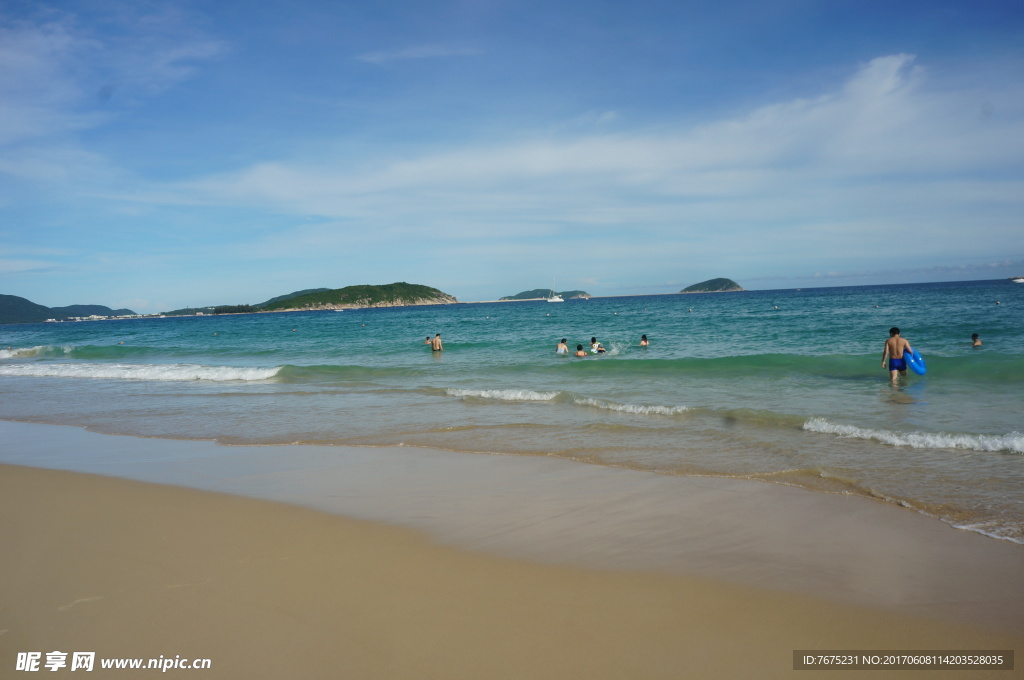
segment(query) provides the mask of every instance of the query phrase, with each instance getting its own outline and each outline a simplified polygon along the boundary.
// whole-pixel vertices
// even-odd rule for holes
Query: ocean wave
[[[560,392],[556,391],[550,392],[541,392],[529,390],[504,389],[486,390],[478,390],[455,388],[447,388],[446,393],[450,396],[489,399],[508,401],[550,401],[559,396]]]
[[[620,412],[644,415],[676,415],[691,410],[688,406],[679,406],[644,405],[636,404],[626,404],[590,398],[585,398],[579,397],[572,400],[577,405],[599,408]]]
[[[69,346],[59,347],[48,345],[41,345],[28,348],[12,348],[0,349],[0,359],[23,359],[58,356],[65,356],[69,354],[73,351],[73,347]]]
[[[127,357],[137,357],[157,351],[162,354],[166,354],[168,349],[154,350],[150,348],[124,345],[40,345],[35,347],[21,348],[0,349],[0,360],[5,359],[68,359],[109,360],[123,359]]]
[[[52,377],[163,381],[184,381],[199,380],[219,382],[234,381],[255,381],[268,379],[274,377],[282,367],[262,368],[256,367],[207,366],[180,364],[153,365],[111,364],[74,364],[41,362],[43,363],[17,364],[0,366],[0,375],[34,377]]]
[[[985,435],[954,433],[905,432],[869,429],[848,425],[833,423],[823,418],[811,418],[803,425],[803,429],[808,431],[836,435],[842,437],[872,440],[899,447],[907,446],[914,448],[952,448],[987,452],[1006,451],[1017,453],[1024,453],[1024,434],[1017,432],[1001,435]]]
[[[1007,526],[998,521],[987,521],[976,523],[958,523],[944,519],[939,517],[942,521],[946,521],[951,526],[957,529],[971,531],[996,539],[1004,540],[1019,544],[1024,545],[1024,531],[1018,526]]]

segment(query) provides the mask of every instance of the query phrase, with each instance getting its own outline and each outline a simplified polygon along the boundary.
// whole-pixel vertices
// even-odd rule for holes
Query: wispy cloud
[[[481,55],[483,51],[472,48],[448,46],[447,45],[422,45],[387,51],[374,51],[361,54],[356,57],[360,61],[378,65],[394,61],[423,59],[447,57],[464,57]]]
[[[198,200],[270,207],[300,214],[355,221],[387,231],[410,225],[445,225],[441,233],[461,238],[472,233],[528,229],[530,224],[560,224],[600,231],[640,223],[648,233],[672,233],[690,227],[748,229],[771,224],[790,233],[807,227],[868,238],[902,223],[930,222],[932,230],[950,222],[950,211],[992,195],[1010,205],[1020,205],[1024,180],[1003,179],[996,187],[984,176],[991,171],[1018,168],[1024,145],[1018,118],[980,117],[975,93],[930,86],[925,73],[910,55],[892,55],[865,63],[844,85],[817,97],[768,105],[741,116],[690,127],[530,141],[512,144],[473,145],[435,154],[394,159],[377,167],[355,167],[342,159],[324,158],[302,162],[266,162],[232,173],[202,178],[176,188]],[[1024,104],[1024,86],[1019,83],[993,94],[1007,111]],[[984,210],[974,216],[985,222]]]
[[[134,16],[129,30],[120,37],[100,36],[87,29],[70,13],[45,12],[45,20],[8,20],[0,13],[0,148],[7,144],[97,127],[111,119],[111,111],[101,107],[119,93],[131,98],[149,95],[162,90],[190,76],[196,63],[215,57],[227,48],[223,43],[195,33],[184,19],[173,20],[164,16]]]
[[[57,263],[43,260],[11,259],[0,258],[0,274],[4,274],[34,272],[47,271],[59,266]]]

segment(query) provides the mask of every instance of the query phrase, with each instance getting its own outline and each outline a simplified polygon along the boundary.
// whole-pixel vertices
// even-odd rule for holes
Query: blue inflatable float
[[[919,375],[924,375],[926,372],[926,368],[924,360],[918,351],[915,348],[913,351],[904,351],[904,356],[907,366],[915,373]]]

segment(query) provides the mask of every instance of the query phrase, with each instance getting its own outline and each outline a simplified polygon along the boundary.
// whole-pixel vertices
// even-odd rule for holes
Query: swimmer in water
[[[973,333],[971,337],[973,347],[978,347],[983,345],[983,343],[980,339],[978,333]]]
[[[907,365],[904,357],[905,353],[913,351],[908,341],[900,336],[900,328],[894,327],[889,330],[890,337],[885,343],[882,359],[882,366],[889,368],[892,384],[897,383],[897,376],[906,376]]]
[[[641,336],[640,344],[641,347],[645,347],[649,346],[649,342],[646,335],[645,334]]]
[[[569,353],[569,349],[566,343],[567,339],[563,338],[556,347],[556,355],[566,355]]]
[[[443,346],[440,333],[437,333],[431,343],[432,351],[436,352],[443,351]]]
[[[583,350],[583,346],[580,344],[577,345],[577,350],[574,354],[574,356],[579,357],[586,357],[588,356],[587,352]]]

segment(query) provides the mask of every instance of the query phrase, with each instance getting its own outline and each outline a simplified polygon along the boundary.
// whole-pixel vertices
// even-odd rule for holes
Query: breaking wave
[[[60,356],[67,355],[73,349],[70,347],[58,347],[42,345],[28,348],[10,348],[0,349],[0,359],[24,359],[41,357],[46,356]]]
[[[575,398],[572,403],[582,406],[586,406],[633,414],[648,415],[676,415],[690,410],[690,408],[685,406],[670,406],[652,405],[626,404],[590,398]]]
[[[529,390],[504,389],[484,390],[478,390],[454,388],[447,388],[446,393],[450,396],[489,399],[508,401],[550,401],[559,396],[560,392],[556,391],[550,392],[541,392]]]
[[[898,447],[927,448],[944,448],[963,449],[988,452],[1005,451],[1016,453],[1024,453],[1024,434],[1017,432],[1001,435],[985,435],[953,433],[905,432],[861,428],[856,426],[833,423],[823,418],[812,418],[803,424],[803,429],[808,431],[835,435],[846,438],[872,440]]]
[[[34,363],[6,365],[0,366],[0,375],[14,376],[109,379],[162,381],[186,381],[199,380],[219,382],[234,381],[257,381],[272,378],[280,371],[281,367],[262,368],[256,367],[209,366],[178,364],[168,364],[164,365]]]

